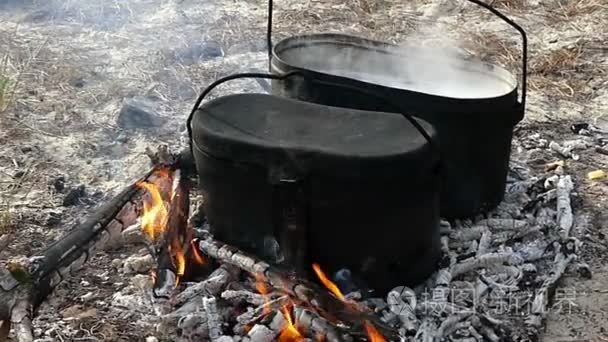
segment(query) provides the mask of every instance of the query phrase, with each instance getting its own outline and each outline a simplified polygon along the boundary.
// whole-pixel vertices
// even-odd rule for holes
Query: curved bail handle
[[[247,73],[239,73],[230,75],[219,79],[215,81],[203,90],[198,97],[187,119],[186,126],[188,133],[189,140],[190,144],[190,152],[193,153],[192,134],[192,129],[191,124],[193,117],[195,113],[199,108],[202,102],[208,94],[218,86],[226,82],[237,79],[246,78],[276,79],[279,80],[284,79],[299,73],[298,71],[294,71],[279,75],[264,73],[257,73],[253,72]]]
[[[490,5],[480,0],[468,0],[468,1],[486,9],[498,17],[506,23],[515,29],[519,32],[522,38],[522,88],[521,109],[522,119],[525,111],[527,92],[527,64],[528,42],[527,36],[523,28],[516,23],[512,20]]]
[[[268,4],[267,25],[267,38],[266,36],[267,44],[268,54],[269,72],[271,67],[272,51],[273,47],[272,38],[273,13],[273,0],[268,0]]]

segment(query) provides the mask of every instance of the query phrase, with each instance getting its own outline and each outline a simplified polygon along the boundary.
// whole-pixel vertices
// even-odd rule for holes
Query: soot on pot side
[[[273,80],[272,92],[276,95],[324,105],[366,110],[399,113],[407,112],[430,123],[437,131],[445,172],[441,195],[441,216],[448,218],[466,218],[491,210],[502,200],[504,195],[513,128],[523,118],[524,102],[518,102],[518,84],[516,78],[504,69],[477,60],[438,56],[444,51],[410,46],[405,49],[399,49],[390,44],[347,35],[326,33],[289,37],[276,44],[272,49],[271,70],[276,75],[297,72],[307,77]],[[379,99],[379,95],[391,99],[392,103]]]
[[[330,274],[346,267],[371,287],[381,292],[389,290],[396,283],[415,285],[435,270],[439,252],[439,162],[437,152],[421,132],[435,140],[434,128],[422,120],[412,119],[420,128],[402,117],[391,113],[371,112],[321,105],[268,95],[252,94],[237,94],[213,100],[200,107],[192,119],[192,145],[199,178],[199,185],[205,197],[205,208],[212,234],[219,239],[269,260],[274,259],[285,266],[309,273],[311,263],[320,263]],[[241,114],[243,107],[248,109],[248,115]],[[284,259],[277,252],[277,245]]]

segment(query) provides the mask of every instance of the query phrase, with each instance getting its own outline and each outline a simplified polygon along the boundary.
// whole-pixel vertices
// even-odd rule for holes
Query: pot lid
[[[254,164],[268,168],[277,168],[298,174],[314,173],[359,176],[374,173],[382,177],[406,173],[427,172],[437,161],[428,142],[401,114],[374,112],[327,106],[264,94],[237,94],[218,98],[203,105],[195,114],[192,121],[192,129],[194,153],[205,153],[213,157],[240,163]],[[431,125],[424,121],[417,120],[434,140],[437,136]]]

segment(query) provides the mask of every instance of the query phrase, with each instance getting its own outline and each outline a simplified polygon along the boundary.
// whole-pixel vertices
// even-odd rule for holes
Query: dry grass
[[[555,19],[570,20],[576,17],[591,14],[603,8],[605,9],[606,5],[601,3],[605,0],[556,0],[555,5],[557,8],[550,11],[553,15]]]
[[[477,56],[486,62],[499,65],[509,70],[520,72],[521,66],[521,52],[517,47],[495,34],[491,33],[478,33],[476,34],[471,34],[463,44],[463,48],[470,53]]]
[[[583,59],[584,47],[583,43],[561,48],[535,58],[530,65],[530,88],[547,94],[556,95],[561,97],[570,98],[581,95],[588,95],[592,93],[588,80],[590,76],[596,74],[596,70],[591,69],[589,64]]]
[[[527,0],[495,0],[490,2],[490,5],[497,8],[504,8],[510,10],[522,10],[526,8],[527,6]]]
[[[7,71],[8,61],[8,55],[5,55],[0,61],[0,113],[2,113],[8,106],[10,99],[10,88],[12,83]]]
[[[0,235],[11,233],[14,231],[14,220],[12,215],[8,209],[8,206],[3,206],[0,210]]]
[[[554,75],[563,75],[569,72],[574,72],[581,63],[580,60],[584,49],[578,44],[571,47],[565,47],[551,52],[551,53],[538,57],[532,64],[530,70],[531,74],[537,74],[545,76]]]

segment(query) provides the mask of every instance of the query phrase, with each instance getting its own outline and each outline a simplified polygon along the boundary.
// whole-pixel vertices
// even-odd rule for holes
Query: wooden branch
[[[157,297],[169,298],[179,280],[185,273],[186,262],[185,258],[192,239],[192,234],[188,227],[188,216],[190,205],[189,197],[190,189],[189,183],[187,178],[182,177],[180,170],[175,170],[174,187],[167,216],[167,221],[166,228],[161,237],[156,241],[157,263],[158,264],[153,293]],[[175,260],[181,260],[182,265],[176,265]]]
[[[206,280],[189,287],[176,296],[175,301],[175,305],[181,305],[198,297],[207,296],[216,296],[221,293],[228,283],[234,280],[238,277],[238,273],[232,266],[226,265],[221,265],[219,268],[212,272]]]
[[[138,201],[141,190],[136,184],[141,181],[148,181],[154,178],[158,169],[154,167],[150,172],[126,188],[112,199],[93,213],[85,222],[78,225],[49,246],[39,255],[30,257],[26,265],[18,265],[8,270],[0,270],[0,321],[12,321],[19,341],[31,341],[31,321],[33,313],[59,283],[76,272],[94,255],[97,250],[102,248],[109,242],[120,236],[122,230],[135,222],[139,210]]]
[[[120,235],[122,230],[135,222],[137,215],[133,214],[138,206],[135,201],[142,192],[135,182],[120,193],[105,205],[90,216],[87,221],[73,229],[46,249],[42,254],[42,258],[35,258],[35,269],[32,273],[32,278],[36,285],[35,290],[34,303],[36,307],[63,279],[77,271],[94,255],[97,250],[103,248],[106,243],[116,236]],[[139,180],[146,181],[155,176],[154,169]]]
[[[319,340],[330,342],[341,342],[343,340],[337,329],[329,322],[324,318],[312,311],[296,305],[294,308],[294,320],[297,326],[301,329],[308,335]]]
[[[454,278],[480,268],[491,268],[507,263],[511,265],[518,265],[523,263],[524,261],[522,257],[515,253],[503,252],[498,252],[494,253],[490,253],[465,260],[455,265],[454,266],[451,271],[452,277]]]
[[[33,342],[32,324],[32,320],[33,308],[30,298],[25,298],[20,300],[19,300],[13,308],[11,318],[11,323],[14,329],[15,334],[19,342]]]
[[[233,247],[209,237],[205,239],[199,240],[197,244],[202,252],[210,257],[217,259],[221,263],[227,263],[238,267],[254,276],[259,273],[264,276],[266,281],[276,288],[301,302],[311,306],[322,315],[331,317],[346,324],[359,323],[364,320],[371,322],[388,340],[399,339],[397,331],[381,322],[377,316],[363,308],[344,302],[328,293],[328,291],[305,279],[281,270],[268,264]],[[364,333],[363,326],[361,332]]]
[[[577,258],[577,255],[573,253],[568,255],[559,252],[556,257],[553,267],[548,277],[544,281],[537,293],[532,304],[532,315],[527,319],[526,323],[530,326],[536,328],[540,327],[546,315],[547,306],[549,305],[557,287],[558,282],[565,272],[570,263]]]

